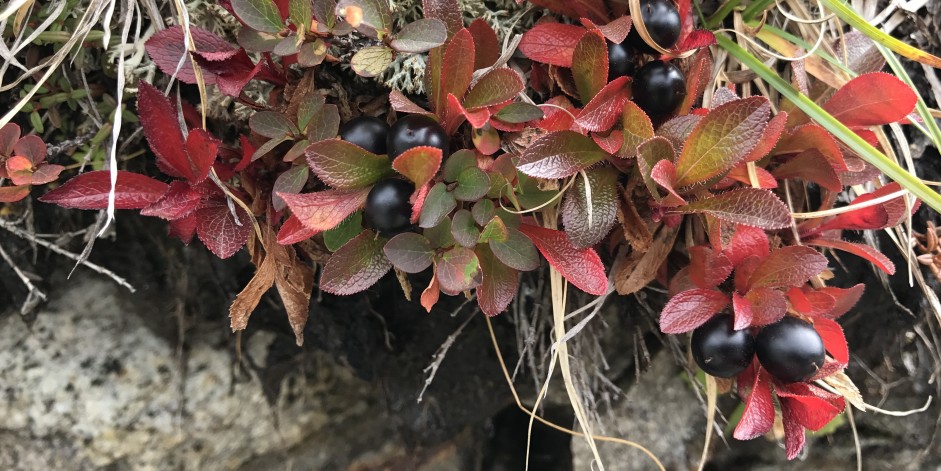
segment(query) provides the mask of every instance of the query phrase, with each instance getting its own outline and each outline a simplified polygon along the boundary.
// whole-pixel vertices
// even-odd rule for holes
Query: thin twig
[[[34,296],[39,298],[44,301],[47,299],[45,294],[34,285],[33,285],[31,281],[21,270],[3,248],[0,244],[0,255],[13,270],[29,291],[28,296],[21,307],[20,311],[23,316],[29,312],[29,307],[32,303],[32,297]]]
[[[453,333],[449,335],[441,346],[434,352],[432,363],[427,366],[423,370],[427,375],[425,379],[424,384],[417,398],[417,402],[421,403],[423,396],[427,389],[432,383],[440,366],[443,362],[449,350],[465,328],[476,315],[478,310],[474,310],[467,318]]]

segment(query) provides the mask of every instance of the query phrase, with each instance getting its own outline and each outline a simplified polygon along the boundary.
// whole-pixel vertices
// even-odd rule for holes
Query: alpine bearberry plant
[[[422,18],[397,27],[389,2],[372,0],[232,0],[222,4],[241,26],[233,40],[196,26],[172,26],[154,33],[145,51],[163,74],[152,83],[137,82],[136,110],[159,175],[113,168],[76,174],[38,199],[76,210],[129,209],[167,221],[169,234],[188,244],[196,237],[219,258],[229,258],[246,246],[257,271],[230,306],[231,329],[244,330],[263,293],[276,286],[300,346],[314,289],[337,295],[359,294],[393,271],[408,299],[420,279],[419,303],[430,312],[442,295],[472,297],[487,317],[503,313],[517,297],[522,273],[539,270],[544,259],[551,273],[590,296],[628,295],[657,284],[669,295],[658,317],[662,334],[691,335],[691,359],[723,392],[734,392],[745,404],[733,436],[744,441],[769,433],[780,416],[789,460],[802,450],[807,430],[819,430],[851,404],[863,404],[844,371],[851,357],[839,319],[862,298],[864,284],[839,288],[826,253],[839,250],[862,258],[891,276],[895,265],[874,246],[844,239],[848,231],[883,230],[902,225],[920,205],[912,193],[939,210],[937,194],[888,159],[883,125],[929,127],[915,112],[920,96],[901,79],[873,66],[872,43],[859,34],[840,76],[815,55],[789,66],[790,84],[737,45],[699,24],[690,0],[532,1],[542,13],[519,37],[496,31],[481,18],[465,24],[456,0],[425,0]],[[65,167],[46,162],[46,146],[38,135],[23,136],[15,123],[0,127],[0,203],[24,199],[32,186],[54,182]],[[392,89],[377,106],[352,108],[329,80],[344,76],[352,84],[384,75],[408,54],[424,61],[423,96]],[[164,77],[228,98],[248,115],[234,133],[216,131],[204,109],[185,102]],[[558,346],[566,342],[564,312],[554,312]],[[721,47],[755,72],[733,71]],[[590,432],[576,394],[568,390],[579,421]]]

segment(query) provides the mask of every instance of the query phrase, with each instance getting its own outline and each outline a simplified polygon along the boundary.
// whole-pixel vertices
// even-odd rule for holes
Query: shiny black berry
[[[673,64],[658,60],[654,60],[644,65],[635,75],[632,83],[633,91],[633,98],[636,104],[651,117],[662,117],[672,114],[683,101],[686,95],[686,83],[682,72]]]
[[[821,338],[812,325],[792,316],[787,316],[778,322],[762,328],[756,339],[756,352],[759,360],[764,368],[773,376],[782,382],[789,383],[804,381],[811,377],[823,366],[825,358],[825,348]]]
[[[382,155],[387,153],[387,141],[389,130],[389,125],[383,120],[373,117],[362,116],[353,119],[343,125],[339,132],[340,139],[356,145],[374,154]]]
[[[384,236],[389,237],[408,230],[411,226],[410,221],[412,209],[409,199],[414,191],[414,185],[406,180],[394,178],[389,178],[380,181],[371,189],[367,196],[364,213],[366,225]]]
[[[409,149],[420,146],[428,146],[440,148],[447,157],[448,143],[448,137],[440,124],[432,118],[424,115],[412,114],[401,118],[393,124],[389,133],[387,146],[389,157],[393,159]]]
[[[726,314],[721,314],[715,316],[693,332],[691,340],[691,348],[694,359],[702,370],[713,376],[725,378],[729,378],[739,375],[752,361],[755,350],[755,340],[748,330],[733,330],[733,316]]]
[[[634,58],[634,52],[626,41],[619,43],[613,43],[607,40],[608,60],[609,65],[608,74],[608,82],[620,77],[630,76],[634,73],[635,67],[633,60]]]
[[[681,22],[678,10],[672,0],[641,0],[641,13],[648,35],[659,45],[665,49],[669,49],[675,45],[679,38],[681,29]],[[632,28],[628,36],[629,43],[643,53],[652,54],[660,54],[655,49],[645,42],[638,32],[636,28]]]

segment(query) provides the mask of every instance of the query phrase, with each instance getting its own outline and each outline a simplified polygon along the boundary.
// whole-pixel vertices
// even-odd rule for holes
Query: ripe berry
[[[389,133],[387,147],[390,158],[394,158],[412,148],[420,146],[428,146],[440,148],[446,157],[448,146],[448,137],[440,124],[432,118],[424,115],[412,114],[401,118],[393,124]]]
[[[414,185],[407,181],[395,178],[388,178],[378,182],[368,193],[364,211],[365,219],[367,226],[377,231],[384,236],[391,236],[406,231],[410,226],[410,220],[412,209],[409,199],[414,190]]]
[[[609,82],[617,78],[625,76],[631,76],[634,72],[635,67],[633,62],[634,54],[627,41],[620,43],[613,43],[607,40],[608,60],[609,65],[608,74],[608,80]]]
[[[633,91],[633,98],[636,104],[650,116],[655,117],[660,117],[672,114],[685,98],[686,94],[686,83],[682,72],[673,64],[658,60],[654,60],[644,65],[636,74],[632,83]]]
[[[715,316],[693,332],[691,342],[692,355],[701,369],[712,376],[730,378],[739,374],[750,364],[754,356],[755,344],[754,338],[748,330],[733,330],[733,317],[728,314],[721,314]]]
[[[641,14],[648,34],[658,45],[665,49],[673,47],[679,39],[681,28],[681,22],[678,10],[672,0],[641,0]],[[649,54],[659,54],[655,49],[645,42],[638,32],[636,28],[632,28],[628,36],[629,42],[641,52]]]
[[[823,366],[825,358],[825,348],[821,338],[812,325],[792,316],[787,316],[778,322],[763,328],[756,338],[756,352],[759,360],[764,368],[773,376],[782,382],[789,383],[803,381],[811,377]]]
[[[341,139],[356,145],[374,154],[382,155],[387,153],[387,141],[389,130],[389,125],[383,120],[373,117],[362,116],[353,119],[346,123],[340,130],[339,135]]]

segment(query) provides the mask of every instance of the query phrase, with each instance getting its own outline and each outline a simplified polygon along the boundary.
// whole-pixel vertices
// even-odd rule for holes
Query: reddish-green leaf
[[[659,126],[656,131],[656,135],[663,137],[669,140],[674,148],[682,150],[685,147],[686,141],[692,131],[703,118],[699,115],[690,115],[677,116],[671,119]]]
[[[685,98],[678,111],[682,115],[687,113],[692,107],[695,102],[701,98],[706,89],[712,82],[712,75],[713,63],[711,53],[709,48],[703,48],[694,55],[688,62],[688,66],[685,74],[687,91]]]
[[[422,0],[423,13],[425,18],[434,18],[442,20],[446,24],[448,36],[450,37],[457,33],[463,26],[463,22],[460,5],[457,0]]]
[[[773,251],[757,267],[751,275],[748,285],[753,288],[766,288],[797,286],[807,283],[810,278],[820,274],[827,266],[827,259],[814,249],[803,246],[787,246]]]
[[[480,233],[478,240],[479,243],[500,242],[506,242],[509,237],[508,228],[499,216],[493,216]]]
[[[637,165],[646,186],[651,195],[658,200],[660,199],[660,194],[658,190],[657,183],[653,178],[653,169],[661,161],[672,163],[675,156],[674,147],[668,139],[660,136],[655,136],[641,143],[637,148]],[[673,174],[669,181],[669,186],[672,188],[675,177],[675,168],[674,166]]]
[[[408,232],[396,236],[389,240],[385,245],[383,249],[386,256],[394,267],[402,271],[408,273],[418,273],[431,266],[433,259],[434,251],[429,240],[425,237],[419,234]]]
[[[232,9],[238,18],[249,27],[258,31],[270,33],[276,33],[282,30],[284,26],[278,7],[273,0],[231,0]]]
[[[441,292],[450,295],[456,295],[464,291],[470,290],[478,286],[481,281],[480,263],[474,251],[465,247],[454,247],[441,254],[437,259],[435,265],[435,272]]]
[[[16,123],[8,123],[0,128],[0,155],[9,156],[13,154],[13,148],[20,138],[21,134],[21,129]]]
[[[747,162],[757,161],[769,154],[774,148],[778,142],[783,132],[787,122],[787,113],[781,111],[770,120],[764,130],[762,135],[757,144],[742,161]]]
[[[459,244],[465,247],[472,248],[475,246],[480,235],[480,231],[477,227],[469,210],[464,209],[460,209],[452,216],[451,233],[455,241]]]
[[[0,203],[8,203],[20,201],[30,194],[30,186],[8,186],[6,187],[0,187]]]
[[[367,46],[357,51],[350,60],[350,67],[359,75],[363,77],[374,77],[382,74],[394,60],[394,52],[391,48],[384,46]]]
[[[419,222],[419,226],[423,228],[431,228],[436,226],[455,208],[457,203],[452,193],[447,190],[447,186],[442,183],[437,183],[431,189],[425,199],[420,215]]]
[[[275,181],[272,191],[272,198],[273,208],[277,211],[281,211],[286,207],[286,203],[279,195],[279,193],[286,193],[293,194],[298,193],[303,189],[307,182],[309,177],[309,167],[302,165],[297,165],[280,174]]]
[[[473,38],[466,29],[461,29],[451,39],[446,47],[441,64],[439,88],[437,90],[433,89],[428,100],[433,104],[434,110],[440,113],[446,109],[448,94],[452,94],[457,98],[463,98],[471,81],[474,69],[475,52]]]
[[[815,149],[810,149],[794,157],[774,169],[771,173],[778,179],[788,179],[797,178],[809,182],[813,182],[833,192],[838,192],[842,190],[842,183],[836,171],[819,151]]]
[[[517,72],[509,68],[499,68],[491,71],[479,79],[468,92],[463,102],[463,106],[469,110],[501,104],[512,99],[523,90],[524,85],[523,80]]]
[[[333,254],[324,266],[320,281],[320,288],[326,292],[338,295],[348,295],[357,293],[369,288],[373,285],[392,268],[392,264],[382,251],[386,241],[367,229]]]
[[[602,36],[596,32],[590,32],[581,37],[573,52],[571,69],[579,96],[583,103],[589,103],[607,83],[608,65],[607,47]]]
[[[426,18],[417,20],[405,25],[396,35],[390,46],[397,51],[408,53],[421,53],[444,44],[447,39],[447,28],[442,20],[431,18]]]
[[[678,293],[669,300],[661,312],[659,324],[662,332],[669,334],[677,334],[692,331],[707,321],[729,304],[729,296],[723,293],[712,289],[695,288]]]
[[[606,85],[588,102],[578,115],[575,122],[585,130],[595,132],[601,132],[609,130],[627,110],[624,105],[629,101],[631,90],[629,77],[619,77]]]
[[[355,6],[362,9],[362,22],[356,26],[357,30],[374,38],[378,36],[380,39],[390,32],[393,26],[393,20],[389,2],[382,0],[341,0],[338,4],[338,9],[343,9],[350,6]]]
[[[287,204],[294,216],[298,218],[303,225],[311,230],[322,231],[333,229],[351,214],[363,207],[370,188],[351,190],[327,190],[319,192],[303,194],[296,194],[280,193],[279,195]]]
[[[558,131],[544,136],[533,143],[526,149],[520,157],[517,167],[522,173],[539,178],[566,178],[603,160],[608,154],[601,149],[591,138],[572,131]]]
[[[476,201],[485,196],[490,188],[490,180],[489,175],[475,166],[467,168],[460,172],[457,179],[457,185],[452,192],[455,199],[459,201]]]
[[[312,143],[305,152],[308,164],[316,176],[325,183],[335,188],[342,189],[355,189],[371,185],[389,173],[391,166],[388,157],[373,154],[349,142],[333,139]]]
[[[674,210],[684,213],[705,213],[730,222],[758,227],[766,229],[781,229],[791,225],[791,217],[789,209],[779,198],[769,191],[755,188],[743,188],[692,202],[687,205],[678,207]]]
[[[272,111],[260,111],[249,117],[249,126],[252,131],[265,137],[274,139],[294,135],[300,133],[296,125],[289,119],[284,114]]]
[[[774,155],[784,155],[794,153],[800,153],[812,149],[819,151],[837,172],[843,172],[847,170],[846,164],[839,146],[833,136],[821,126],[814,124],[808,124],[795,129],[785,136],[781,138],[773,152]]]
[[[854,243],[836,239],[831,239],[817,238],[806,241],[807,244],[822,247],[826,247],[840,250],[851,253],[865,259],[889,275],[895,274],[895,267],[893,262],[887,257],[872,246],[865,244]]]
[[[66,208],[85,209],[104,209],[108,207],[108,197],[111,186],[109,171],[94,171],[78,175],[70,180],[39,198],[42,202],[55,204]],[[117,180],[115,187],[115,209],[142,209],[160,199],[168,190],[168,185],[141,174],[124,171],[118,171]]]
[[[890,74],[878,72],[858,76],[844,85],[823,106],[824,110],[848,127],[860,127],[877,126],[896,122],[903,119],[914,110],[917,100],[915,92],[900,79]]]
[[[617,180],[618,172],[611,167],[607,166],[586,170],[584,175],[576,176],[576,181],[571,189],[567,192],[562,204],[562,220],[565,231],[574,246],[578,248],[590,247],[601,241],[616,223],[617,203]]]
[[[324,244],[330,252],[335,252],[348,242],[361,233],[363,229],[362,218],[362,211],[357,211],[346,218],[338,225],[332,229],[323,231],[323,238]]]
[[[47,147],[42,138],[34,134],[30,134],[19,139],[13,146],[13,151],[12,155],[21,156],[27,158],[33,165],[37,165],[45,161],[47,154]]]
[[[300,242],[314,236],[322,231],[307,228],[295,215],[291,215],[282,225],[277,237],[278,243],[282,245],[288,245]]]
[[[252,217],[236,204],[234,211],[236,215],[224,200],[218,199],[199,209],[193,214],[196,221],[196,233],[205,246],[219,258],[224,259],[231,257],[244,246],[252,232]]]
[[[641,144],[654,137],[654,131],[653,126],[648,116],[632,101],[628,100],[623,104],[622,119],[622,123],[623,129],[622,134],[623,142],[617,155],[624,158],[632,157],[638,154],[637,149]]]
[[[493,117],[506,123],[517,124],[541,119],[545,116],[542,110],[537,106],[532,104],[521,102],[516,102],[508,105],[499,110]]]
[[[696,125],[676,162],[677,172],[677,185],[682,187],[705,182],[726,172],[748,155],[751,150],[755,147],[767,124],[770,108],[769,100],[763,97],[752,97],[724,104],[714,109]]]
[[[676,190],[676,168],[670,160],[662,159],[656,163],[650,171],[650,179],[668,192],[667,196],[659,200],[660,205],[666,207],[674,207],[686,204],[685,200]]]
[[[543,256],[560,274],[576,287],[587,293],[595,295],[602,295],[607,292],[608,282],[605,268],[597,254],[593,249],[589,248],[580,249],[575,247],[564,232],[526,224],[521,224],[518,230],[532,241]]]
[[[491,240],[489,244],[495,256],[503,263],[510,267],[520,271],[531,271],[539,267],[539,259],[536,247],[530,239],[518,230],[513,228],[507,227],[507,240],[503,242],[495,240]]]
[[[564,67],[572,67],[575,48],[579,41],[586,32],[584,28],[578,26],[558,23],[542,23],[534,26],[525,33],[519,45],[519,50],[527,57],[538,62]]]
[[[401,174],[405,176],[415,184],[416,188],[421,187],[430,182],[437,173],[440,167],[442,159],[442,151],[438,148],[426,146],[420,146],[409,149],[397,157],[392,163],[392,168]]]
[[[19,155],[8,158],[5,163],[6,171],[6,176],[12,181],[14,185],[28,185],[32,182],[33,167],[33,163],[27,158]]]
[[[474,68],[477,70],[489,67],[494,64],[499,57],[501,52],[501,48],[496,34],[489,24],[481,18],[477,18],[467,27],[474,40],[475,48],[475,59]]]
[[[482,278],[481,283],[476,289],[478,304],[485,315],[494,316],[505,310],[515,297],[518,289],[519,272],[505,265],[497,258],[486,244],[477,245],[475,252],[480,263]]]

